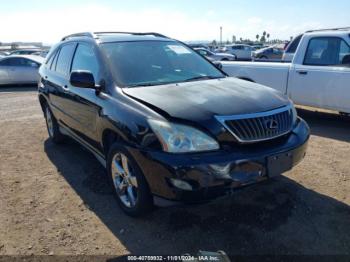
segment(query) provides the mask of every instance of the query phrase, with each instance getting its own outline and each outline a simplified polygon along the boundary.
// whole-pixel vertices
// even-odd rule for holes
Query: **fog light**
[[[178,188],[184,190],[190,191],[192,190],[192,186],[187,182],[183,180],[171,178],[170,181],[172,184],[173,185]]]

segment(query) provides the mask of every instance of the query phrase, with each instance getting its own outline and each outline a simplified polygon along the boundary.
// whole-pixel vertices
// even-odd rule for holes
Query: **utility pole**
[[[220,26],[220,46],[222,46],[222,26]]]

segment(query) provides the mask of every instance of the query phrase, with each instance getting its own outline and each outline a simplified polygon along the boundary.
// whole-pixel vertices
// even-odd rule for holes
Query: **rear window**
[[[287,53],[295,53],[298,46],[303,35],[299,35],[293,39],[286,49],[285,53],[286,52]]]

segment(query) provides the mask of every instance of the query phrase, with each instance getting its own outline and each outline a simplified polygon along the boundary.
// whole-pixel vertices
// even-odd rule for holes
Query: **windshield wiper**
[[[200,80],[206,80],[215,79],[224,78],[221,76],[195,76],[197,77],[193,77],[185,80],[182,82],[188,82]]]

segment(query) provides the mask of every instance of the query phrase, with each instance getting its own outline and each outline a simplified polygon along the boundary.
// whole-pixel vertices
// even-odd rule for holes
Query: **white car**
[[[350,28],[332,29],[311,31],[304,33],[297,48],[291,63],[257,62],[244,62],[228,63],[222,62],[222,69],[229,75],[265,85],[275,89],[289,96],[296,104],[332,110],[350,114]]]
[[[208,50],[204,48],[194,48],[195,51],[201,55],[205,57],[209,60],[213,62],[216,61],[235,61],[236,59],[237,58],[233,55],[226,53],[215,53]]]
[[[38,83],[39,76],[38,69],[45,59],[39,56],[23,55],[13,55],[11,56],[7,56],[1,59],[0,60],[0,85],[19,84],[33,84]]]
[[[254,50],[255,49],[251,46],[242,44],[237,44],[233,45],[227,45],[224,47],[224,51],[233,55],[239,60],[251,60],[252,53]]]

